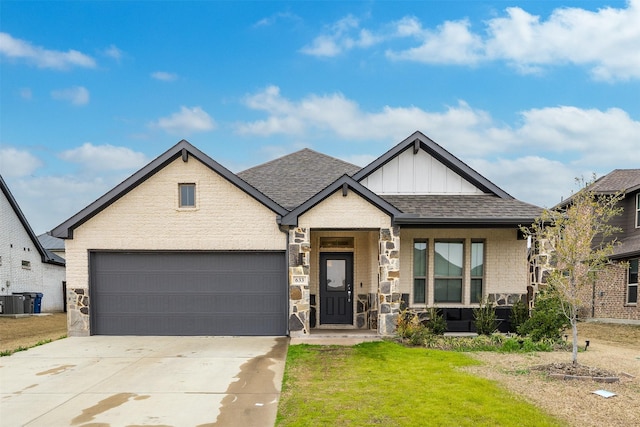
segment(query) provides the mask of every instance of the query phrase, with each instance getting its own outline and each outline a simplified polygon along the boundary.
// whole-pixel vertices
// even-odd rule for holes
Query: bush
[[[447,328],[446,321],[443,316],[440,312],[436,307],[431,307],[427,309],[428,319],[422,323],[427,327],[432,334],[437,335],[442,335],[446,332]]]
[[[474,321],[477,333],[481,335],[491,335],[497,330],[498,324],[496,312],[492,302],[488,301],[483,301],[478,308],[473,308]]]
[[[563,313],[561,300],[558,296],[551,293],[540,293],[536,300],[535,307],[530,318],[520,325],[517,330],[519,334],[529,336],[533,341],[538,342],[544,340],[550,340],[556,342],[560,340],[563,332],[569,325],[569,320]]]
[[[510,331],[516,332],[520,326],[526,322],[529,318],[529,311],[527,303],[521,299],[516,302],[512,307],[509,320],[510,320]]]

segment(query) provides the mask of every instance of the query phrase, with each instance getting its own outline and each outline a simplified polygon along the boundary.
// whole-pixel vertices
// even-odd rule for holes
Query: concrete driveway
[[[6,357],[0,358],[0,425],[5,426],[139,426],[144,425],[167,426],[274,426],[288,344],[287,337],[128,337],[93,336],[84,338],[67,338]]]

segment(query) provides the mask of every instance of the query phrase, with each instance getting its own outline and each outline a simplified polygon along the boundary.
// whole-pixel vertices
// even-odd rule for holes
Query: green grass
[[[368,426],[372,425],[403,426],[558,426],[563,424],[493,383],[464,372],[458,368],[478,363],[464,354],[419,348],[408,348],[393,342],[372,342],[349,347],[296,345],[289,348],[277,420],[277,426]]]
[[[0,351],[0,357],[10,356],[15,353],[28,350],[28,349],[43,345],[51,342],[55,340],[52,339],[44,339],[46,340],[41,340],[34,344],[30,346],[20,346],[14,349],[10,350],[8,350]],[[56,339],[62,339],[66,338],[66,335],[63,335]]]

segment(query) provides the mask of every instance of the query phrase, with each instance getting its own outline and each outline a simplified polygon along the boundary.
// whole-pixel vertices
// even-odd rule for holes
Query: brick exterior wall
[[[90,305],[88,251],[93,250],[286,250],[286,236],[277,225],[276,214],[194,158],[189,156],[188,163],[179,158],[171,163],[75,230],[73,240],[66,240],[67,286],[67,299],[69,307],[76,306],[79,299],[85,309]],[[87,316],[81,310],[68,309],[69,335],[89,335]],[[196,183],[196,208],[179,209],[178,183]]]
[[[627,266],[624,264],[617,263],[606,268],[606,270],[600,273],[596,282],[593,303],[593,318],[609,318],[629,320],[640,320],[640,308],[637,304],[631,305],[626,305],[627,291]]]
[[[433,261],[434,257],[434,240],[456,239],[465,241],[464,271],[468,272],[471,268],[471,240],[481,240],[485,241],[484,256],[484,278],[483,295],[498,300],[497,295],[523,295],[527,293],[528,275],[527,244],[526,240],[517,240],[517,230],[513,229],[402,229],[400,233],[402,244],[400,252],[400,274],[399,291],[404,294],[413,294],[413,241],[417,239],[428,239],[428,256],[429,264],[427,270],[427,303],[421,306],[432,306],[434,299],[433,289],[434,277]],[[436,304],[440,307],[461,307],[478,306],[470,304],[470,277],[466,276],[463,282],[463,304],[442,303]],[[413,305],[411,297],[409,305]]]
[[[0,216],[2,220],[0,224],[0,295],[10,295],[15,292],[37,292],[43,294],[41,312],[54,312],[63,310],[63,297],[62,284],[65,279],[65,267],[51,264],[43,263],[39,252],[6,198],[4,193],[0,192]],[[23,268],[22,260],[30,262],[30,268]]]

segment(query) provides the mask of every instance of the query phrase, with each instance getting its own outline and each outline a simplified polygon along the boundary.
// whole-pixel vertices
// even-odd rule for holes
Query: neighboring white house
[[[46,250],[39,241],[30,226],[3,178],[0,175],[1,198],[0,198],[0,295],[10,295],[17,292],[31,292],[43,294],[41,312],[47,312],[64,311],[65,263],[64,259]]]

